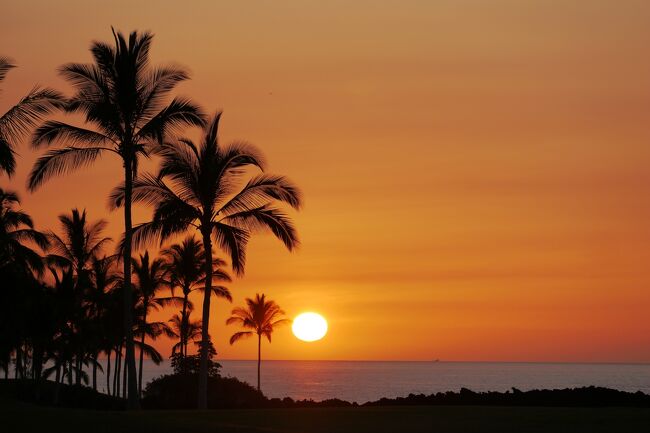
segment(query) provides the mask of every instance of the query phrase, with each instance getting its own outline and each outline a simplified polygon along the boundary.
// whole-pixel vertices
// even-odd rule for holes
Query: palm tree
[[[260,390],[261,349],[261,339],[264,335],[271,343],[271,335],[277,326],[288,323],[290,320],[280,317],[285,314],[274,301],[266,299],[264,294],[256,294],[255,299],[246,298],[246,308],[238,307],[232,310],[232,316],[226,321],[226,325],[237,324],[243,328],[249,330],[237,332],[230,337],[230,345],[243,338],[249,337],[256,333],[258,340],[257,390]]]
[[[252,233],[269,229],[291,252],[299,243],[296,231],[289,216],[279,208],[277,204],[287,204],[296,209],[301,206],[301,195],[297,187],[284,177],[264,174],[251,177],[247,183],[242,183],[253,168],[262,169],[264,164],[261,154],[255,147],[244,143],[234,143],[224,147],[218,143],[217,134],[221,114],[217,113],[205,128],[202,142],[198,146],[189,139],[181,139],[176,143],[165,146],[161,151],[163,160],[158,176],[146,175],[134,182],[133,200],[155,206],[152,221],[138,226],[134,229],[133,242],[138,245],[157,239],[162,243],[166,239],[192,228],[196,229],[202,236],[205,272],[205,291],[202,310],[202,348],[201,352],[198,407],[204,410],[207,406],[207,395],[210,300],[212,292],[213,260],[213,250],[212,239],[229,256],[234,273],[241,275],[244,271],[246,246]],[[125,189],[123,185],[113,191],[111,201],[116,207],[122,205],[127,198]]]
[[[158,337],[161,333],[165,332],[170,336],[169,328],[165,323],[159,322],[152,324],[147,322],[147,316],[150,310],[156,310],[167,305],[174,303],[180,303],[181,298],[175,297],[156,297],[157,293],[164,287],[169,286],[166,278],[167,270],[163,258],[150,259],[148,251],[146,251],[136,259],[132,259],[132,264],[134,273],[137,279],[137,302],[136,310],[141,312],[141,321],[138,323],[139,333],[141,337],[140,346],[138,389],[140,394],[142,390],[143,363],[144,353],[146,348],[145,337],[148,335],[153,338]]]
[[[16,193],[0,189],[0,269],[8,269],[13,271],[42,273],[44,266],[42,258],[29,244],[34,244],[44,250],[49,244],[47,236],[34,229],[33,219],[26,213],[15,208],[21,201]]]
[[[132,32],[127,38],[121,33],[113,31],[114,46],[101,42],[93,42],[91,49],[94,62],[90,64],[66,64],[60,68],[60,74],[74,86],[76,93],[67,101],[65,108],[68,112],[84,116],[89,127],[77,126],[58,121],[47,121],[36,130],[33,139],[33,145],[37,147],[57,143],[62,145],[49,151],[37,160],[30,174],[28,182],[29,189],[33,191],[51,177],[66,174],[81,167],[90,165],[101,156],[108,154],[118,155],[124,170],[124,227],[123,270],[125,285],[123,292],[124,326],[126,342],[126,360],[128,368],[129,408],[137,407],[138,399],[132,325],[133,321],[131,277],[131,243],[132,231],[131,200],[133,180],[137,177],[138,163],[140,156],[148,156],[171,130],[184,125],[204,125],[204,117],[199,108],[187,99],[175,98],[167,105],[163,104],[169,94],[179,82],[189,79],[186,70],[175,67],[152,68],[149,61],[149,53],[153,35],[146,32],[142,33]]]
[[[73,209],[70,214],[63,214],[58,216],[61,226],[62,237],[49,231],[50,245],[46,259],[49,264],[72,272],[74,283],[74,292],[71,301],[69,320],[73,327],[72,334],[77,347],[76,366],[77,375],[76,382],[80,385],[83,374],[83,363],[87,363],[88,359],[87,355],[88,343],[97,335],[94,324],[94,306],[90,299],[94,296],[93,279],[93,265],[106,245],[112,239],[101,235],[108,223],[104,220],[88,222],[86,210]],[[91,353],[90,360],[95,360]]]
[[[60,104],[62,97],[58,92],[45,88],[35,87],[15,105],[0,117],[0,173],[4,172],[11,176],[15,171],[16,164],[15,157],[15,148],[18,141],[38,122],[46,115],[55,110]],[[4,80],[9,70],[16,66],[7,57],[0,57],[0,83]]]
[[[52,264],[71,267],[75,276],[78,281],[88,279],[95,260],[108,242],[111,242],[112,238],[101,236],[107,225],[105,220],[99,220],[92,223],[88,222],[86,210],[79,211],[75,207],[69,215],[63,214],[58,216],[64,237],[59,236],[53,232],[48,233],[51,243],[47,259]]]
[[[189,316],[193,306],[189,300],[189,295],[195,290],[204,290],[205,278],[204,254],[202,243],[193,236],[188,236],[179,244],[175,244],[161,252],[166,259],[170,278],[169,282],[173,295],[176,288],[181,288],[183,295],[183,299],[178,334],[180,341],[179,348],[181,357],[187,356]],[[226,264],[224,260],[215,257],[213,261],[213,279],[225,282],[232,282],[231,277],[222,269]],[[232,298],[228,289],[223,286],[213,286],[213,292],[216,296],[224,298],[232,303]]]
[[[189,313],[188,313],[185,322],[179,314],[175,314],[169,321],[172,330],[175,337],[179,338],[179,342],[172,347],[172,357],[177,353],[183,358],[187,357],[187,347],[190,340],[195,342],[200,340],[201,334],[202,325],[200,320],[192,321],[189,320]]]
[[[112,291],[119,279],[118,275],[115,271],[115,266],[114,266],[119,256],[113,255],[112,256],[94,257],[90,267],[91,271],[92,289],[87,296],[87,301],[89,305],[88,314],[91,320],[90,323],[93,329],[91,332],[91,340],[93,351],[93,389],[97,389],[96,376],[96,371],[99,366],[98,361],[98,356],[103,350],[107,355],[107,380],[110,373],[110,360],[111,348],[114,342],[111,338],[112,334],[110,327],[111,316],[110,307],[112,295]]]
[[[155,365],[159,365],[163,359],[162,355],[152,346],[149,344],[145,343],[145,335],[149,337],[150,339],[155,340],[162,335],[173,338],[176,335],[172,329],[167,323],[159,321],[154,322],[140,322],[135,328],[136,335],[142,335],[141,341],[136,341],[136,346],[140,353],[140,363],[138,387],[140,393],[142,393],[143,361],[143,356],[146,355]]]

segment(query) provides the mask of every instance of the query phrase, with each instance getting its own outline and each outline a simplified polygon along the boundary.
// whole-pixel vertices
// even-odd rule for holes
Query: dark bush
[[[143,407],[149,409],[192,409],[197,407],[198,383],[198,374],[174,374],[165,375],[155,379],[146,386],[142,403]],[[234,378],[214,377],[208,377],[208,408],[212,409],[231,408],[246,408],[265,407],[268,401],[264,395],[256,389],[248,384]]]
[[[94,391],[92,388],[78,385],[56,384],[55,382],[43,380],[36,384],[34,381],[26,379],[21,379],[17,380],[4,380],[0,381],[0,394],[18,400],[37,404],[39,405],[102,410],[120,410],[125,408],[124,400]]]

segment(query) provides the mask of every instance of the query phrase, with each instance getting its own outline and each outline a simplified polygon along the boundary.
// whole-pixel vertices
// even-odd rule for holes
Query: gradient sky
[[[2,84],[0,110],[7,108],[37,82],[71,92],[54,70],[63,63],[89,61],[90,40],[111,40],[110,24],[121,30],[153,30],[153,63],[175,62],[190,68],[193,78],[176,93],[193,97],[210,111],[223,108],[222,140],[245,139],[260,146],[269,158],[271,172],[288,175],[305,190],[306,208],[296,216],[303,247],[291,255],[272,237],[257,237],[250,245],[246,277],[231,285],[236,305],[260,290],[279,302],[291,317],[304,310],[320,311],[331,323],[326,339],[313,344],[296,341],[288,327],[277,331],[272,345],[262,347],[266,359],[362,359],[650,362],[650,25],[650,3],[646,1],[455,0],[267,1],[144,2],[30,1],[2,2],[0,17],[0,54],[12,57],[19,65]],[[106,195],[121,177],[121,164],[108,158],[94,167],[48,183],[32,196],[24,190],[26,176],[37,154],[22,145],[17,175],[0,178],[0,187],[17,189],[40,229],[56,228],[56,216],[74,207],[87,207],[91,218],[108,218],[112,237],[121,236],[121,214],[106,211]],[[254,340],[228,346],[227,339],[236,329],[223,325],[232,306],[220,301],[213,304],[211,330],[220,358],[255,358]],[[144,221],[150,211],[139,207],[135,220]],[[171,343],[161,340],[155,344],[167,355]]]

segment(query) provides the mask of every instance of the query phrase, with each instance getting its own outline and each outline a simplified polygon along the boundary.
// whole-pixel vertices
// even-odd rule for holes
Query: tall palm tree
[[[0,116],[0,173],[4,172],[11,176],[15,171],[16,164],[15,157],[15,148],[18,141],[38,122],[46,115],[55,110],[60,104],[63,98],[59,93],[50,89],[35,87],[15,105],[6,112]],[[5,57],[0,57],[0,83],[4,80],[9,70],[15,67],[11,60]]]
[[[90,64],[66,64],[60,68],[61,75],[73,85],[76,92],[66,103],[66,111],[84,116],[88,127],[78,126],[58,121],[47,121],[34,132],[33,145],[37,147],[57,143],[58,147],[49,151],[37,160],[29,176],[28,187],[33,191],[51,177],[62,175],[91,164],[103,155],[114,154],[121,160],[124,172],[124,228],[123,269],[125,285],[123,292],[124,326],[126,341],[126,360],[128,368],[129,408],[138,407],[138,399],[132,325],[133,321],[131,277],[131,242],[132,232],[131,199],[133,182],[137,175],[139,157],[150,154],[169,132],[182,125],[204,125],[204,117],[199,108],[188,99],[175,98],[166,106],[166,98],[178,83],[189,78],[185,70],[171,66],[155,68],[150,65],[149,54],[153,34],[132,32],[128,37],[113,31],[114,46],[103,42],[92,42],[91,51],[94,62]]]
[[[297,210],[301,204],[301,195],[297,187],[284,177],[264,174],[253,176],[245,183],[246,176],[253,169],[263,169],[264,163],[261,154],[254,146],[243,143],[234,143],[224,147],[218,143],[217,134],[221,114],[217,113],[205,128],[203,138],[199,146],[188,139],[181,139],[176,143],[165,146],[161,151],[162,163],[158,176],[146,175],[134,182],[133,200],[155,206],[152,221],[138,226],[134,229],[133,240],[135,245],[158,239],[161,243],[168,238],[193,228],[201,234],[205,259],[205,291],[202,310],[202,345],[200,365],[198,407],[204,410],[207,406],[207,394],[210,303],[213,280],[213,240],[229,256],[234,273],[241,275],[244,271],[246,246],[252,233],[267,230],[280,239],[289,250],[293,250],[299,243],[297,234],[289,216],[276,205],[287,204]],[[128,198],[123,184],[112,192],[112,204],[119,207]]]
[[[161,252],[166,259],[170,278],[169,282],[173,295],[176,288],[180,288],[183,294],[183,298],[178,335],[180,339],[179,349],[181,357],[187,356],[187,339],[190,311],[194,308],[189,299],[190,294],[196,290],[204,290],[205,278],[204,253],[202,243],[193,236],[188,236],[179,244],[175,244]],[[219,258],[213,258],[213,280],[232,282],[230,275],[221,268],[227,265],[225,261]],[[228,289],[223,286],[213,286],[213,292],[216,296],[224,298],[232,303],[232,298]]]
[[[229,340],[231,345],[243,338],[249,337],[256,334],[258,338],[257,389],[260,390],[261,350],[261,342],[262,336],[266,337],[270,344],[272,334],[276,327],[290,322],[288,319],[281,317],[285,314],[274,300],[267,300],[264,294],[256,294],[255,299],[246,298],[246,308],[238,307],[232,310],[232,316],[226,322],[227,325],[236,324],[247,330],[234,333]]]
[[[166,263],[162,258],[150,259],[148,250],[137,259],[132,259],[132,264],[134,273],[137,279],[137,303],[136,310],[140,312],[141,318],[138,324],[139,332],[141,337],[140,346],[138,389],[140,394],[142,390],[143,362],[146,345],[145,338],[148,335],[153,338],[169,330],[167,324],[160,322],[153,324],[147,323],[147,317],[150,310],[156,310],[167,305],[181,302],[181,298],[177,297],[156,297],[157,293],[164,287],[168,287],[168,283],[166,279],[167,273]]]

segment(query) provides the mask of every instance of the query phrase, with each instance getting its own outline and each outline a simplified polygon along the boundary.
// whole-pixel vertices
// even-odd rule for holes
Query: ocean
[[[385,397],[406,396],[411,393],[430,393],[450,391],[459,391],[462,387],[477,391],[505,391],[514,387],[521,390],[578,387],[594,385],[632,392],[641,391],[650,394],[650,364],[592,364],[558,363],[435,362],[330,361],[262,361],[262,391],[269,397],[322,400],[334,398],[361,403]],[[235,377],[251,384],[256,385],[256,361],[219,360],[222,365],[222,375]],[[169,361],[157,366],[146,360],[143,375],[144,383],[171,370]],[[100,378],[98,383],[101,391],[104,387],[104,379]]]

